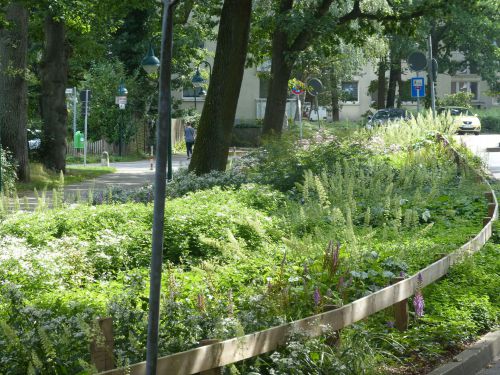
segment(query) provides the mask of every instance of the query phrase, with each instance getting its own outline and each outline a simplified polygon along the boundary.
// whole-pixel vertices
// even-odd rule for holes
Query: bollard
[[[109,167],[109,155],[107,151],[103,151],[101,157],[101,166]]]
[[[150,157],[150,170],[152,171],[154,168],[154,161],[153,157]]]
[[[113,351],[114,341],[112,327],[112,318],[102,318],[97,320],[97,325],[99,329],[96,335],[90,345],[91,361],[99,372],[114,369],[114,362]]]
[[[337,331],[334,331],[326,337],[325,343],[329,346],[332,347],[339,347],[341,342],[340,330],[335,330]],[[331,304],[327,304],[322,307],[323,312],[331,311],[340,308],[340,306]]]
[[[403,331],[407,330],[409,322],[408,305],[408,301],[409,300],[405,299],[401,301],[394,304],[394,308],[395,326],[398,330]],[[403,277],[397,277],[392,280],[392,284],[395,284],[406,279]]]
[[[219,367],[215,368],[212,368],[212,369],[200,372],[199,375],[222,375],[223,371],[223,367]],[[217,343],[221,341],[222,340],[214,339],[203,339],[205,340],[200,340],[199,344],[200,348],[201,346],[205,346]]]

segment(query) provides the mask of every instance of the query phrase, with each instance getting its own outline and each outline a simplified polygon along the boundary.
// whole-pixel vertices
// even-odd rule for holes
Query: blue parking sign
[[[414,97],[425,97],[425,81],[424,77],[413,77],[415,78],[411,78],[411,96]]]

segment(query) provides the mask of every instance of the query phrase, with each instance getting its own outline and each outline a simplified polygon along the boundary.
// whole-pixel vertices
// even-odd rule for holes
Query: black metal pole
[[[120,115],[119,132],[119,156],[122,157],[122,141],[123,123],[123,113],[121,108],[120,111]]]
[[[173,8],[178,1],[164,0],[162,28],[162,36],[159,90],[159,120],[157,132],[157,146],[156,169],[154,183],[154,209],[152,235],[152,251],[150,281],[149,310],[146,365],[146,375],[156,375],[158,352],[158,342],[159,318],[163,246],[165,205],[166,175],[167,157],[168,159],[169,172],[171,176],[171,71],[173,36]]]

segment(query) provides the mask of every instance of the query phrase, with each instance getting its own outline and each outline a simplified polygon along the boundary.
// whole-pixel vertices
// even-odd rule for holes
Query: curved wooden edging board
[[[157,364],[157,374],[179,375],[192,374],[227,365],[275,350],[286,343],[288,337],[294,333],[298,333],[314,337],[319,336],[329,330],[339,330],[412,296],[416,290],[418,274],[421,274],[423,287],[429,285],[446,274],[450,266],[460,261],[464,255],[477,251],[488,241],[492,233],[492,222],[498,218],[498,203],[495,195],[489,183],[475,171],[489,188],[487,195],[490,203],[495,203],[494,214],[480,232],[472,239],[455,251],[433,263],[416,274],[408,278],[334,310],[312,316],[268,329],[232,339],[159,358]],[[146,361],[126,367],[102,372],[101,375],[144,375],[146,371]],[[457,151],[449,147],[456,156],[461,158]]]

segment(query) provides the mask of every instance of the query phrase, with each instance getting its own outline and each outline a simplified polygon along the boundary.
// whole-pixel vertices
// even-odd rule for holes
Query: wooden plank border
[[[472,239],[452,253],[434,262],[411,277],[336,309],[254,333],[159,358],[157,364],[157,374],[180,375],[195,374],[200,372],[227,365],[273,351],[285,344],[288,338],[295,333],[301,333],[314,338],[332,330],[339,330],[412,296],[416,290],[418,277],[421,275],[423,287],[431,284],[446,274],[451,266],[460,261],[468,254],[478,251],[491,237],[493,221],[498,218],[498,204],[495,194],[487,180],[479,173],[472,169],[481,181],[486,184],[489,190],[486,194],[487,202],[496,204],[490,219],[479,233]],[[141,362],[127,367],[104,372],[100,375],[144,375],[146,371],[146,362]],[[438,136],[445,146],[449,147],[457,159],[465,160],[456,150],[451,147],[446,139]]]

